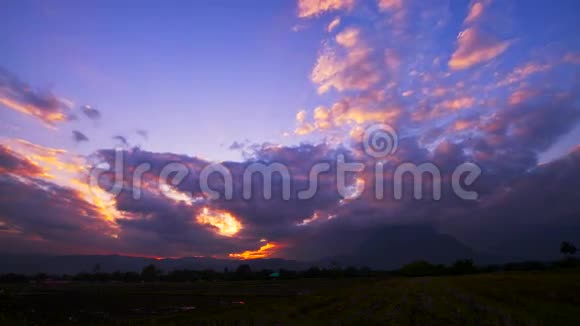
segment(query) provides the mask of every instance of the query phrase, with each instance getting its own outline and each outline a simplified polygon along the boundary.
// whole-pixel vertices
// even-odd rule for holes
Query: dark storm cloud
[[[143,252],[152,252],[164,255],[173,255],[168,246],[178,251],[182,255],[218,255],[222,256],[232,252],[242,251],[252,245],[252,241],[247,241],[242,238],[229,238],[217,234],[207,226],[195,223],[195,210],[185,206],[179,206],[160,212],[149,213],[147,218],[129,219],[118,220],[121,231],[120,236],[127,242],[127,246],[134,247]],[[150,235],[145,237],[141,235]]]
[[[161,200],[157,202],[157,206],[148,200],[147,205],[142,208],[125,204],[127,199],[122,196],[118,199],[120,210],[133,217],[128,219],[118,215],[115,225],[109,222],[103,208],[88,201],[78,191],[34,178],[24,177],[18,166],[11,164],[3,164],[11,167],[11,171],[20,174],[18,178],[8,174],[0,175],[0,243],[5,248],[12,246],[34,252],[55,251],[59,252],[108,253],[140,253],[146,255],[159,255],[163,256],[180,255],[185,256],[222,254],[244,250],[254,244],[243,239],[231,239],[218,235],[206,226],[194,223],[196,208]]]
[[[56,246],[70,250],[76,248],[88,249],[106,246],[107,237],[103,235],[111,231],[109,226],[103,221],[101,212],[94,206],[86,201],[74,190],[61,187],[51,183],[31,178],[17,178],[6,175],[0,177],[0,214],[3,223],[10,226],[11,230],[8,235],[20,234],[20,241],[27,241],[31,244],[36,244],[36,251],[42,251],[44,246]],[[3,232],[2,242],[10,240]]]
[[[9,228],[12,235],[18,232],[68,246],[80,245],[109,251],[164,255],[222,255],[255,247],[258,239],[265,238],[286,244],[282,252],[287,257],[310,258],[329,257],[359,250],[377,230],[395,224],[409,224],[413,234],[413,224],[436,224],[445,231],[447,225],[461,225],[456,219],[483,216],[480,221],[485,222],[483,230],[492,230],[506,223],[500,217],[510,221],[510,228],[542,222],[551,223],[551,217],[558,217],[558,222],[577,223],[573,216],[578,210],[574,193],[551,200],[547,193],[561,193],[561,189],[579,186],[569,183],[578,179],[580,164],[578,151],[563,160],[539,168],[532,174],[519,174],[509,190],[498,188],[482,201],[467,207],[460,202],[446,199],[440,202],[406,200],[399,202],[389,200],[377,201],[364,195],[358,200],[341,204],[331,176],[321,177],[319,194],[310,200],[300,202],[293,191],[290,201],[282,201],[274,190],[273,200],[265,200],[260,196],[250,200],[241,199],[238,187],[233,200],[203,201],[189,205],[184,202],[176,202],[159,194],[154,188],[145,187],[142,199],[135,200],[128,188],[116,198],[116,208],[127,216],[117,218],[119,240],[103,236],[91,243],[77,234],[84,232],[108,232],[109,225],[91,217],[101,214],[98,209],[83,200],[74,191],[46,183],[30,180],[24,183],[11,178],[3,178],[1,188],[3,228]],[[286,162],[290,167],[294,180],[298,185],[306,177],[309,165],[322,160],[332,160],[337,153],[350,154],[346,151],[336,151],[326,146],[303,145],[298,147],[282,148],[265,147],[255,153],[254,160],[264,162]],[[191,191],[193,196],[201,195],[201,191],[187,182],[198,180],[196,176],[209,162],[188,156],[131,150],[124,152],[128,172],[144,161],[153,165],[145,181],[156,182],[162,167],[171,162],[181,162],[191,167],[193,172],[177,189]],[[216,234],[215,230],[195,222],[195,217],[203,205],[228,210],[240,218],[244,228],[235,236],[230,238]],[[460,161],[464,155],[455,144],[444,143],[435,149],[431,157],[422,151],[410,151],[405,155],[416,159],[429,158],[444,166]],[[235,180],[249,163],[226,162]],[[317,211],[322,218],[307,225],[297,225]],[[39,204],[22,210],[24,198],[36,198]],[[99,153],[103,157],[113,157],[114,151],[106,150]],[[256,180],[254,185],[261,196],[261,180]],[[547,209],[555,203],[558,210]],[[219,181],[212,185],[219,190]],[[335,215],[331,220],[327,219],[329,214]],[[460,231],[468,235],[469,229]],[[521,202],[529,203],[523,208]]]
[[[516,150],[526,148],[536,151],[546,150],[560,136],[570,131],[580,117],[580,111],[577,105],[578,94],[568,93],[557,93],[549,90],[541,93],[538,97],[528,101],[507,106],[488,121],[480,124],[479,128],[488,134],[495,147],[510,147]]]
[[[425,149],[417,138],[407,137],[400,140],[399,149],[387,162],[385,169],[392,172],[402,162],[432,162],[440,168],[442,179],[448,181],[456,165],[469,161],[477,162],[483,169],[483,175],[471,189],[481,193],[478,201],[463,201],[452,194],[449,183],[444,183],[442,201],[435,201],[429,198],[418,201],[412,199],[412,182],[403,178],[405,193],[403,200],[393,200],[388,187],[385,192],[385,198],[379,201],[372,196],[372,171],[375,161],[362,153],[360,144],[354,143],[352,149],[336,149],[326,145],[302,145],[290,147],[268,145],[253,145],[245,162],[223,162],[232,174],[234,182],[234,200],[203,201],[188,208],[154,195],[143,201],[131,200],[129,195],[119,197],[118,209],[156,216],[153,220],[134,219],[132,228],[154,232],[159,228],[167,239],[176,239],[169,236],[188,229],[175,216],[184,216],[183,221],[189,221],[201,204],[229,211],[239,217],[244,226],[239,235],[246,239],[267,238],[290,244],[284,251],[290,255],[309,253],[331,254],[339,252],[338,247],[330,248],[320,242],[329,243],[339,242],[344,250],[353,249],[373,229],[395,224],[434,224],[443,230],[460,216],[497,215],[505,216],[505,205],[521,205],[522,199],[509,199],[501,196],[502,191],[534,176],[528,172],[536,167],[538,153],[570,130],[577,118],[577,108],[572,100],[549,93],[543,102],[530,103],[505,108],[491,120],[482,120],[475,125],[473,130],[478,136],[444,140],[431,150]],[[192,171],[183,182],[176,187],[179,191],[190,192],[194,197],[203,195],[198,187],[200,170],[211,163],[197,158],[167,153],[156,153],[135,150],[125,152],[129,170],[146,161],[152,164],[151,174],[155,180],[164,165],[173,162],[185,163]],[[282,200],[282,180],[274,176],[273,197],[269,201],[262,198],[262,178],[252,178],[253,198],[242,199],[241,181],[244,168],[257,161],[264,164],[281,163],[289,168],[293,186],[289,200]],[[359,161],[366,164],[366,170],[359,174],[367,184],[366,190],[358,200],[342,200],[336,189],[336,157],[343,154],[347,162]],[[313,165],[320,162],[331,162],[331,171],[320,175],[318,191],[312,199],[299,200],[296,193],[308,187],[308,173]],[[549,205],[540,200],[546,194],[538,193],[532,202],[544,207],[535,207],[533,211],[546,210]],[[211,189],[224,190],[220,177],[210,178]],[[561,178],[552,189],[567,189],[565,178]],[[392,185],[392,174],[385,174],[385,185]],[[112,160],[114,152],[102,151],[102,155]],[[536,222],[538,214],[529,214],[520,210],[517,214],[527,214]],[[560,207],[574,207],[566,203],[572,199],[567,196]],[[172,221],[168,226],[162,226],[164,218]],[[562,173],[573,178],[573,169]],[[343,225],[345,231],[337,232],[336,225]],[[312,219],[309,225],[299,225],[308,219]],[[518,188],[518,192],[525,193],[526,187]],[[350,228],[352,236],[344,237]],[[494,225],[494,219],[489,219],[489,224]],[[426,184],[426,193],[432,189]],[[527,130],[537,130],[536,135]],[[539,180],[536,188],[542,188]],[[572,165],[577,166],[579,162],[573,161]],[[519,220],[515,225],[525,223]]]
[[[339,10],[342,21],[336,20],[328,28],[308,78],[324,96],[307,102],[322,106],[307,108],[297,114],[295,134],[326,137],[319,145],[302,144],[293,146],[233,142],[228,148],[242,152],[243,161],[220,163],[233,175],[233,199],[224,199],[224,180],[216,173],[209,178],[210,188],[220,193],[222,198],[210,201],[200,189],[200,174],[212,162],[193,156],[131,149],[132,137],[148,139],[148,131],[131,129],[122,136],[113,136],[113,141],[122,147],[124,178],[120,184],[122,190],[111,202],[111,211],[103,212],[103,198],[92,202],[83,190],[86,174],[73,181],[79,191],[38,180],[45,172],[27,156],[14,153],[7,147],[0,147],[0,242],[3,248],[11,248],[10,239],[31,250],[57,244],[61,247],[147,255],[222,255],[254,248],[261,238],[284,244],[280,256],[313,259],[343,255],[359,255],[375,261],[397,257],[446,261],[449,257],[468,258],[470,250],[433,234],[442,230],[481,250],[514,256],[538,253],[541,241],[555,255],[559,241],[570,240],[562,230],[580,230],[580,148],[550,164],[538,165],[538,156],[578,125],[580,117],[578,72],[572,51],[565,56],[566,66],[551,59],[553,47],[529,48],[538,38],[521,42],[515,25],[500,23],[508,18],[489,10],[487,0],[479,4],[479,13],[439,1],[381,1],[370,6],[354,1],[301,1],[299,16],[314,19],[327,11]],[[35,117],[50,125],[73,118],[67,101],[48,92],[38,92],[0,68],[0,105]],[[384,158],[384,199],[374,198],[376,159],[366,154],[358,132],[372,124],[387,123],[399,132],[398,151]],[[441,173],[442,200],[431,197],[435,177],[423,179],[424,199],[413,200],[414,181],[409,174],[402,179],[403,199],[394,199],[394,171],[401,163],[429,163],[435,164]],[[251,179],[252,199],[242,198],[244,170],[255,163],[266,164],[279,163],[289,168],[291,189],[289,199],[282,198],[284,180],[274,174],[272,199],[264,199],[264,182],[258,175]],[[461,200],[452,190],[450,180],[454,169],[464,162],[474,162],[482,169],[482,176],[468,189],[478,191],[478,200]],[[364,162],[365,168],[361,173],[347,175],[347,184],[354,193],[359,183],[365,184],[360,198],[343,198],[337,191],[336,162],[341,155],[348,162]],[[235,235],[220,235],[218,226],[199,223],[195,218],[205,209],[230,212],[243,226]],[[190,170],[181,184],[160,185],[161,170],[171,163],[181,163]],[[318,190],[311,199],[298,199],[299,192],[308,188],[311,168],[322,161],[330,164],[330,170],[318,176]],[[114,168],[117,151],[103,148],[92,155]],[[134,198],[134,173],[143,163],[151,166],[143,175],[139,198]],[[77,114],[92,120],[100,120],[101,111],[85,104]],[[107,171],[99,181],[104,190],[112,189],[115,182],[115,171]],[[425,254],[435,248],[441,252],[455,252],[447,257]],[[462,24],[453,16],[457,11],[469,13]],[[87,136],[73,130],[75,141],[87,141]],[[51,162],[59,158],[54,155],[40,158]],[[449,37],[459,27],[457,41]],[[160,187],[166,186],[173,192],[164,194]],[[247,127],[247,121],[240,121],[238,128]],[[59,179],[59,170],[49,177]]]
[[[281,198],[281,180],[275,180],[272,200],[264,200],[262,196],[263,192],[263,184],[261,179],[255,177],[251,182],[256,195],[250,200],[242,200],[242,189],[241,184],[245,167],[252,163],[225,162],[224,165],[232,174],[234,182],[234,200],[227,200],[223,199],[208,203],[215,207],[228,210],[241,217],[244,223],[248,226],[245,230],[250,233],[254,225],[266,228],[267,225],[273,226],[282,224],[286,225],[298,223],[312,214],[315,209],[331,204],[336,204],[339,198],[335,190],[329,193],[321,190],[313,200],[298,203],[297,192],[307,188],[307,179],[310,166],[326,158],[320,155],[329,154],[320,147],[308,146],[309,147],[291,148],[278,150],[264,149],[257,155],[254,162],[262,162],[267,163],[274,162],[286,164],[289,168],[293,180],[292,184],[297,185],[297,189],[293,189],[291,199],[287,201]],[[145,163],[151,164],[151,171],[147,172],[144,179],[150,181],[156,188],[161,169],[168,164],[176,162],[185,164],[190,170],[189,175],[176,188],[181,191],[190,193],[192,197],[198,197],[202,195],[199,185],[199,176],[203,168],[211,163],[199,159],[182,155],[152,153],[139,150],[125,151],[126,171],[133,171],[138,164]],[[132,200],[132,194],[127,191],[122,193],[118,200],[118,208],[129,211],[148,212],[162,212],[172,208],[175,204],[146,189],[142,194],[147,200]],[[223,189],[223,182],[219,176],[209,178],[211,188],[217,190]],[[103,157],[112,166],[114,151],[101,151]],[[333,181],[321,178],[321,188],[327,188]],[[301,165],[296,165],[297,161],[301,161]]]
[[[114,201],[118,216],[114,216],[115,231],[101,219],[89,218],[103,213],[73,191],[29,178],[22,182],[10,177],[3,178],[2,227],[14,234],[33,234],[56,243],[98,247],[103,250],[172,256],[181,255],[223,255],[254,248],[262,238],[284,244],[280,256],[310,259],[370,250],[369,239],[378,239],[377,230],[392,238],[392,225],[408,225],[403,231],[410,237],[425,237],[424,246],[435,247],[436,237],[458,255],[469,253],[464,248],[414,226],[425,225],[452,234],[465,242],[484,249],[496,240],[509,241],[510,233],[533,234],[534,228],[567,225],[572,229],[580,224],[577,194],[580,166],[578,149],[563,159],[544,166],[537,166],[537,156],[573,127],[578,119],[577,99],[570,94],[546,91],[535,98],[515,104],[507,104],[491,116],[471,117],[470,135],[457,135],[442,127],[428,149],[422,145],[422,135],[400,137],[398,151],[385,160],[384,199],[376,199],[373,192],[375,159],[365,154],[361,142],[354,141],[347,147],[336,147],[325,144],[288,146],[257,144],[247,146],[246,159],[241,162],[221,162],[232,175],[234,187],[232,200],[224,199],[224,181],[220,175],[212,175],[209,179],[210,188],[222,194],[218,201],[205,198],[199,183],[201,170],[213,163],[196,157],[171,153],[156,153],[128,147],[122,151],[100,150],[94,156],[114,167],[116,154],[122,154],[124,174],[121,192]],[[393,198],[393,170],[404,162],[422,163],[431,161],[440,169],[443,182],[442,200],[431,199],[432,179],[424,181],[426,198],[414,201],[412,179],[403,178],[404,197],[400,201]],[[256,175],[251,180],[252,198],[244,200],[242,182],[245,169],[255,163],[265,164],[280,163],[289,169],[291,190],[289,199],[282,198],[283,180],[275,173],[273,179],[272,199],[264,199],[263,179]],[[478,201],[461,201],[451,190],[449,181],[455,167],[468,160],[481,166],[483,174],[471,188],[480,194]],[[358,199],[343,198],[337,191],[336,164],[339,155],[349,162],[363,162],[366,168],[356,176],[365,183],[365,189]],[[231,212],[243,226],[234,236],[223,236],[215,227],[198,223],[195,218],[205,208]],[[170,185],[179,195],[190,194],[189,199],[168,197],[160,191],[160,173],[170,163],[179,163],[187,167],[188,173],[182,183]],[[2,169],[21,176],[37,176],[41,171],[23,158],[2,147],[0,159]],[[308,188],[310,168],[321,162],[329,162],[331,170],[318,175],[318,191],[311,199],[298,199],[298,193]],[[143,163],[151,166],[143,175],[140,199],[133,198],[133,173]],[[101,235],[113,232],[119,237],[114,239],[103,236],[91,244],[77,234],[98,229]],[[114,181],[114,171],[107,171],[100,180],[103,189],[110,189]],[[39,205],[26,207],[20,220],[17,207],[26,206],[23,198],[40,198]],[[347,186],[356,185],[355,175],[347,174]],[[451,258],[433,255],[436,259],[445,260]],[[73,198],[66,206],[63,198]],[[563,234],[554,231],[554,238]],[[10,194],[9,187],[17,190]]]
[[[500,187],[474,210],[468,211],[459,211],[449,216],[449,221],[444,226],[447,232],[451,232],[472,245],[492,253],[512,257],[523,257],[529,259],[550,259],[557,258],[559,254],[557,246],[561,240],[580,241],[580,205],[578,199],[580,195],[580,148],[576,148],[569,154],[553,162],[539,167],[516,178],[508,185]]]

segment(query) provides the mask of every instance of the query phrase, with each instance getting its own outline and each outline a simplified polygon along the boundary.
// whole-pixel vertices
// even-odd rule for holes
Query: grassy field
[[[409,278],[311,279],[267,281],[246,281],[138,284],[112,283],[101,284],[81,283],[44,285],[0,284],[0,325],[55,324],[79,323],[88,324],[158,325],[376,325],[580,325],[580,270],[543,272],[512,272],[459,276]]]

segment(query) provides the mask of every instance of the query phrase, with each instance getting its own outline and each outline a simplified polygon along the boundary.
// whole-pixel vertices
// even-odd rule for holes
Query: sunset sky
[[[534,234],[580,229],[580,43],[577,1],[471,0],[338,0],[218,1],[3,1],[0,6],[0,242],[3,252],[67,254],[118,254],[156,257],[211,256],[239,259],[270,257],[313,259],[351,252],[376,230],[393,225],[427,225],[485,253],[516,238],[532,243]],[[480,193],[477,201],[461,201],[445,187],[443,199],[375,199],[372,193],[374,160],[361,150],[364,129],[375,124],[388,124],[398,132],[399,148],[387,160],[387,168],[403,162],[434,162],[442,171],[442,180],[449,180],[454,167],[466,161],[482,167],[482,175],[471,189]],[[105,188],[91,189],[87,183],[90,167],[105,161],[113,166],[114,148],[123,148],[127,171],[146,161],[154,167],[146,173],[142,199],[135,200],[126,188],[116,197]],[[284,163],[291,170],[294,188],[287,202],[275,191],[272,200],[240,198],[242,168],[255,161]],[[346,199],[337,194],[335,175],[322,176],[317,194],[309,200],[298,199],[297,190],[305,189],[310,167],[319,162],[335,160],[340,155],[366,164],[364,171],[347,179],[357,195]],[[234,199],[210,200],[199,189],[199,171],[212,162],[221,162],[234,174]],[[194,171],[168,195],[159,191],[158,178],[164,163],[181,162]],[[386,174],[385,185],[392,181],[392,174]]]

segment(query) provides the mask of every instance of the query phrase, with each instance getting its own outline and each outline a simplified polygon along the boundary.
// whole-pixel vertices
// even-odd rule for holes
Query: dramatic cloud
[[[298,2],[298,17],[319,20],[320,49],[310,55],[312,92],[321,96],[309,97],[296,109],[294,134],[289,132],[284,144],[237,141],[221,147],[243,151],[244,160],[215,162],[200,158],[188,148],[183,150],[189,155],[132,147],[124,136],[112,137],[122,148],[113,150],[110,143],[87,157],[9,137],[0,141],[0,245],[31,251],[114,253],[153,256],[206,256],[239,259],[278,257],[319,260],[339,258],[354,265],[375,262],[386,269],[406,260],[422,258],[444,263],[476,254],[471,248],[497,254],[508,252],[515,234],[523,236],[522,243],[533,243],[533,233],[545,230],[557,244],[562,228],[580,229],[578,199],[580,148],[560,158],[553,157],[539,165],[540,157],[577,126],[580,120],[579,91],[575,51],[553,53],[553,48],[528,49],[525,42],[500,41],[501,28],[487,29],[497,13],[489,1],[473,1],[454,11],[446,1],[302,1]],[[0,98],[36,108],[25,111],[53,124],[50,114],[67,113],[66,108],[51,107],[53,96],[40,95],[3,74]],[[467,161],[482,171],[475,183],[467,183],[463,175],[458,180],[478,197],[464,201],[453,190],[454,171]],[[384,138],[370,143],[366,132],[387,123],[398,143],[395,150],[377,158],[368,146],[388,143]],[[396,176],[397,167],[429,163],[436,167],[438,172],[417,181],[411,173]],[[338,176],[339,160],[362,165],[360,171],[348,172],[343,180]],[[270,178],[244,172],[253,169],[279,168]],[[99,119],[100,112],[86,105],[80,109],[89,119]],[[316,191],[306,199],[300,196],[316,179]],[[312,168],[326,162],[328,168],[313,178]],[[131,129],[132,135],[147,138],[146,131]],[[79,142],[88,138],[75,130],[72,136]],[[463,29],[455,44],[448,38]],[[422,187],[423,198],[414,198],[418,186]],[[522,257],[534,252],[520,250]],[[441,199],[435,195],[440,185]],[[407,245],[412,238],[416,246]]]
[[[196,221],[201,224],[205,225],[209,225],[217,229],[217,232],[222,235],[228,236],[232,236],[238,233],[242,228],[242,224],[230,213],[226,211],[213,210],[205,206],[200,213],[196,217]]]
[[[257,250],[251,251],[253,250],[249,250],[239,253],[233,253],[229,254],[229,257],[233,258],[242,259],[252,259],[265,258],[270,256],[279,245],[275,243],[267,243],[263,245]]]
[[[22,242],[27,241],[36,245],[36,251],[44,251],[44,246],[57,247],[61,250],[71,251],[82,250],[95,250],[106,245],[105,239],[112,239],[115,230],[106,223],[98,208],[84,200],[80,194],[71,189],[61,187],[54,184],[35,179],[20,179],[2,175],[0,179],[0,214],[2,222],[13,231],[11,237],[18,235]],[[2,242],[6,244],[7,238],[2,238]],[[35,205],[29,205],[32,199]]]
[[[44,175],[43,169],[37,164],[13,151],[6,146],[0,144],[0,172],[3,174],[12,174],[31,177]]]
[[[31,116],[39,119],[47,125],[53,127],[57,122],[67,121],[71,105],[68,101],[58,98],[50,92],[43,92],[35,90],[29,85],[21,81],[5,69],[0,67],[0,105]]]

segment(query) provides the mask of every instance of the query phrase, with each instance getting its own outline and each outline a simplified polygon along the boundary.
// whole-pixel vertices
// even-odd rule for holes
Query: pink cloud
[[[336,17],[331,21],[327,27],[327,31],[330,33],[331,32],[336,28],[338,27],[341,22],[341,21],[340,17]]]
[[[471,107],[473,106],[475,102],[475,98],[468,96],[463,96],[465,97],[460,97],[455,99],[449,100],[447,100],[441,103],[441,107],[454,111],[455,111]]]
[[[515,68],[512,72],[507,75],[505,79],[499,82],[498,86],[504,86],[512,84],[517,83],[525,79],[531,75],[549,70],[551,66],[547,64],[541,64],[531,62],[533,63],[528,63],[521,66]]]
[[[580,64],[580,53],[576,53],[571,52],[564,54],[564,62],[574,64]]]
[[[353,47],[361,42],[360,37],[360,30],[356,28],[347,28],[336,36],[336,42],[340,45],[344,47],[349,48]]]
[[[35,90],[32,87],[4,69],[0,68],[0,105],[13,110],[40,119],[47,126],[53,128],[56,123],[68,120],[72,104],[69,100],[62,99],[49,92],[43,92]]]
[[[302,18],[307,18],[317,16],[321,14],[329,11],[340,10],[349,10],[353,8],[355,1],[353,0],[299,0],[298,5],[298,16]]]
[[[481,2],[477,1],[477,2],[472,3],[469,13],[464,22],[466,24],[474,23],[476,21],[480,19],[483,14],[484,10],[484,4]]]
[[[384,11],[387,10],[394,10],[401,9],[403,5],[403,1],[401,0],[379,0],[378,3],[379,9]]]
[[[476,28],[470,27],[461,32],[458,36],[457,41],[457,47],[448,63],[449,67],[454,70],[463,70],[484,62],[490,61],[503,53],[509,47],[510,43],[509,41],[499,41]]]
[[[350,27],[336,36],[336,43],[342,47],[336,48],[328,46],[321,53],[311,74],[311,81],[319,85],[318,90],[320,94],[325,93],[333,88],[340,92],[348,90],[366,90],[378,83],[381,78],[380,71],[376,65],[372,57],[373,49],[367,46],[361,39],[360,34],[360,30]]]

